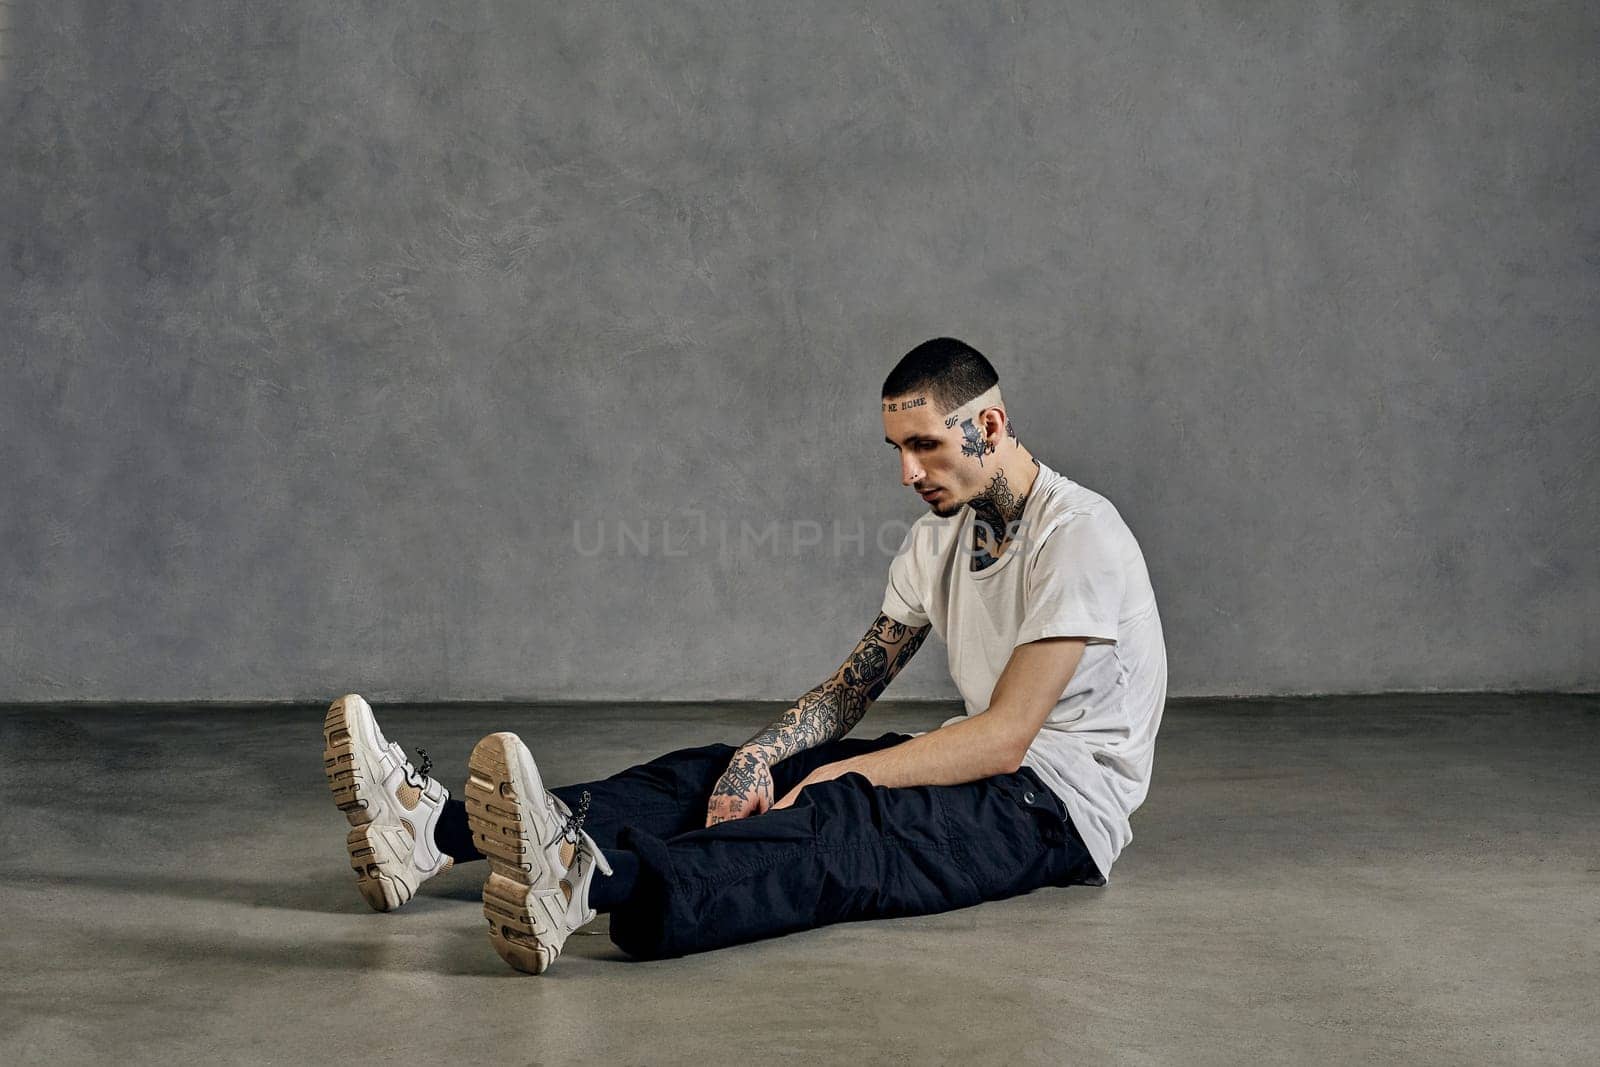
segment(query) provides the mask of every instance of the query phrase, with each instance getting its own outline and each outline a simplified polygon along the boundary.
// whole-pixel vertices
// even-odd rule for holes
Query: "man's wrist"
[[[855,773],[867,778],[869,782],[875,785],[879,784],[873,773],[873,766],[876,761],[872,758],[876,753],[866,753],[839,761],[835,764],[842,768],[840,774]]]
[[[770,768],[781,759],[768,747],[760,744],[747,742],[736,750],[735,756],[745,755],[758,760]]]

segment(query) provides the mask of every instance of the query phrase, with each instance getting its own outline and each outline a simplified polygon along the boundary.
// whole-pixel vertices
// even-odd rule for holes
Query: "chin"
[[[955,515],[960,512],[965,505],[965,501],[948,507],[942,507],[930,504],[930,509],[938,518],[947,518]]]

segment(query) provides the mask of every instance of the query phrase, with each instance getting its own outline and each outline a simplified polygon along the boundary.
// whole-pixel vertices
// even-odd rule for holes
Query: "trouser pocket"
[[[1012,777],[1017,782],[1009,786],[1016,802],[1030,814],[1036,824],[1041,841],[1053,851],[1051,885],[1104,885],[1104,880],[1062,801],[1031,768],[1024,766]]]

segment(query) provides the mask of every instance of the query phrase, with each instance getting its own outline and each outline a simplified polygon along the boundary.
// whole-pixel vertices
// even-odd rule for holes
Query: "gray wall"
[[[1600,9],[1591,4],[496,3],[195,0],[144,4],[11,0],[0,66],[0,700],[319,699],[356,687],[379,699],[792,697],[833,668],[877,610],[887,560],[874,533],[921,513],[882,441],[875,389],[897,356],[924,337],[954,332],[995,360],[1025,440],[1047,462],[1116,501],[1143,544],[1166,622],[1174,695],[1594,686],[1600,677],[1596,364],[1600,273]],[[947,696],[942,649],[929,645],[895,693]]]

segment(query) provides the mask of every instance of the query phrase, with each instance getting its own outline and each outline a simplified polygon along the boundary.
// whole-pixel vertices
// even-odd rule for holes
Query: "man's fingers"
[[[719,810],[709,810],[706,825],[708,827],[724,822],[736,820],[744,816],[743,812],[723,809]]]

